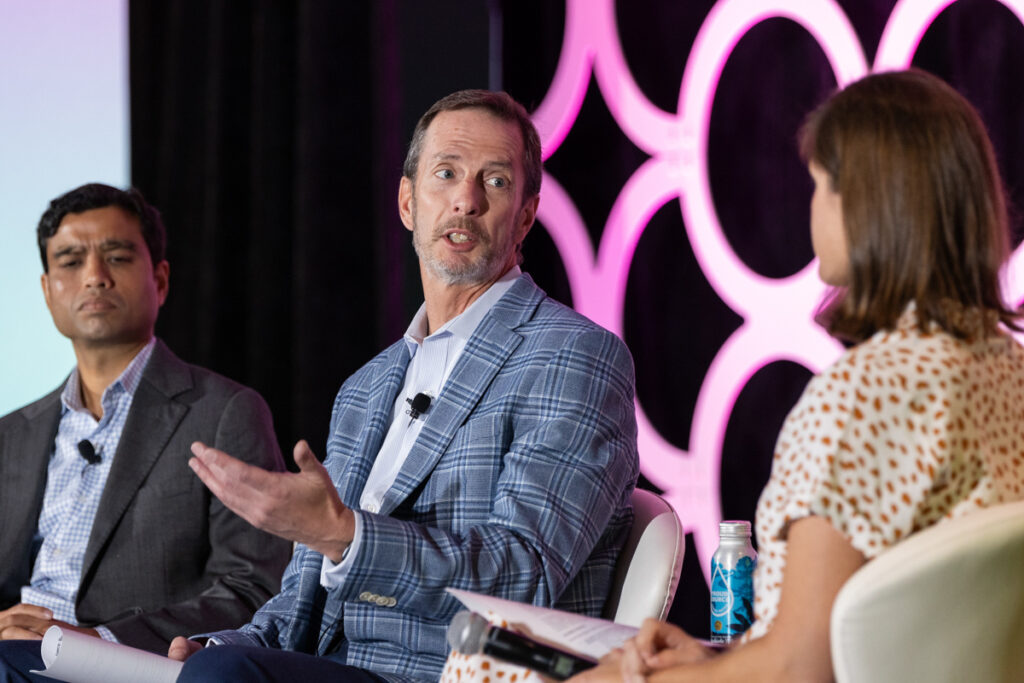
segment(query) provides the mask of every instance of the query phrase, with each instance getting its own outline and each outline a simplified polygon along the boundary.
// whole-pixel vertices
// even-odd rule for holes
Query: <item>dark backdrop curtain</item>
[[[170,234],[171,292],[157,329],[182,358],[207,366],[259,390],[270,403],[284,451],[302,437],[322,456],[333,397],[342,380],[401,333],[421,299],[415,258],[394,206],[402,158],[415,119],[435,99],[457,88],[501,86],[532,109],[540,103],[555,71],[563,37],[564,7],[546,0],[346,0],[182,0],[160,3],[130,2],[133,181],[163,212]],[[754,270],[771,278],[793,274],[812,257],[807,225],[811,185],[795,154],[793,138],[802,116],[836,85],[823,52],[807,32],[787,20],[773,19],[755,26],[737,45],[722,75],[714,106],[709,150],[712,192],[724,229],[738,255]],[[714,293],[691,254],[677,202],[670,202],[653,217],[637,248],[628,280],[624,335],[637,361],[637,394],[662,437],[685,449],[697,391],[714,353],[741,321]],[[1022,206],[1024,30],[1009,10],[996,0],[960,0],[937,17],[919,48],[914,63],[948,79],[978,106],[991,130],[1014,204]],[[723,456],[723,518],[752,519],[758,492],[766,480],[776,433],[810,374],[798,365],[779,361],[761,370],[746,384],[730,419]],[[576,124],[546,168],[575,199],[595,245],[621,186],[647,157],[619,131],[593,79]],[[681,79],[693,39],[714,4],[713,0],[632,0],[617,6],[620,39],[633,76],[653,104],[675,112]],[[564,268],[542,225],[526,241],[524,267],[554,297],[572,304]],[[708,631],[707,592],[691,545],[672,619],[701,636]],[[871,62],[895,0],[840,0]]]

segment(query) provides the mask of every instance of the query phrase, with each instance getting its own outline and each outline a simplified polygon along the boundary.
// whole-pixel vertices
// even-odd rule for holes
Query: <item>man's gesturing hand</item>
[[[195,456],[188,464],[214,495],[230,509],[256,527],[284,538],[302,543],[323,554],[334,562],[340,562],[343,551],[351,543],[354,532],[354,514],[342,502],[325,468],[316,458],[305,441],[301,439],[293,449],[294,460],[300,469],[298,473],[271,472],[247,464],[223,452],[199,442],[193,443],[191,449]]]

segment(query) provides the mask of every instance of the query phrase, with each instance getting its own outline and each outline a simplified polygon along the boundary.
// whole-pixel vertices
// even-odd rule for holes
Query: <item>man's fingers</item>
[[[295,445],[293,449],[293,460],[302,472],[312,467],[314,468],[321,465],[309,446],[307,440],[300,440]]]
[[[201,460],[197,457],[189,458],[188,465],[193,471],[214,495],[223,501],[224,497],[225,488],[221,483],[216,474]]]
[[[17,639],[21,638],[34,639],[40,639],[47,629],[56,622],[41,614],[49,614],[49,610],[30,605],[19,605],[0,614],[0,639]],[[22,609],[14,611],[18,607],[35,609]]]
[[[0,631],[0,640],[42,640],[43,635],[32,630],[17,626],[10,626]]]
[[[251,490],[237,484],[232,484],[221,479],[220,474],[210,469],[198,458],[191,458],[188,463],[194,472],[213,494],[219,500],[230,510],[255,526],[262,528],[250,508],[256,498]]]
[[[44,607],[26,603],[20,603],[11,607],[6,610],[0,611],[0,624],[4,623],[4,619],[9,615],[24,615],[44,620],[49,620],[53,618],[53,614],[51,610]]]
[[[193,471],[210,490],[220,499],[223,492],[223,487],[217,473],[209,466],[215,454],[209,451],[214,451],[201,442],[197,441],[192,443],[190,449],[195,457],[189,459],[188,464]]]
[[[297,442],[293,450],[294,459],[300,469],[300,473],[270,472],[248,464],[197,441],[190,447],[195,456],[188,464],[208,488],[225,506],[256,527],[289,540],[303,542],[333,558],[351,541],[351,534],[347,534],[345,524],[355,525],[351,514],[342,503],[326,469],[317,459],[305,440]],[[333,523],[343,516],[341,528]]]
[[[272,473],[244,462],[226,453],[206,446],[201,442],[194,442],[191,449],[195,456],[189,460],[189,466],[214,495],[229,509],[257,528],[281,535],[281,530],[277,517],[281,508],[289,507],[287,480],[297,475],[286,473]]]
[[[221,454],[226,455],[223,451],[219,451],[218,449],[208,446],[204,442],[196,441],[191,444],[190,449],[195,456],[202,459],[205,463],[209,464],[215,460]]]
[[[204,465],[209,470],[218,474],[229,471],[232,463],[236,459],[220,450],[205,445],[204,443],[198,441],[191,444],[191,450],[196,459]]]
[[[189,460],[189,465],[206,486],[219,498],[231,507],[230,500],[240,500],[251,496],[254,490],[265,490],[272,485],[272,474],[262,469],[248,464],[226,453],[206,446],[201,442],[194,442],[191,449],[195,457]]]
[[[195,457],[225,486],[258,489],[262,490],[272,483],[275,473],[271,473],[257,466],[249,464],[225,452],[212,448],[207,447],[203,452]]]
[[[199,651],[203,646],[199,643],[180,636],[173,639],[170,645],[167,655],[170,659],[183,662],[194,653]]]
[[[318,459],[310,448],[305,440],[301,440],[295,444],[293,451],[293,458],[300,470],[300,474],[305,475],[315,475],[319,480],[319,484],[330,494],[334,489],[334,485],[326,468]]]

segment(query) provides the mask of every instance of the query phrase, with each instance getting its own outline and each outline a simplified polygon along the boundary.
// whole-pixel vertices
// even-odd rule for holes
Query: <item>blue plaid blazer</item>
[[[363,543],[344,585],[328,591],[319,584],[323,555],[299,545],[283,577],[282,588],[243,629],[215,634],[223,642],[274,647],[328,656],[392,679],[438,679],[447,653],[446,628],[461,605],[443,590],[450,586],[544,606],[599,616],[609,589],[615,559],[633,518],[629,500],[638,472],[632,358],[619,338],[550,298],[524,274],[483,318],[425,419],[421,433],[377,515],[363,512]],[[399,340],[345,381],[335,401],[325,463],[344,503],[357,509],[362,489],[389,426],[390,411],[410,358],[404,342]]]

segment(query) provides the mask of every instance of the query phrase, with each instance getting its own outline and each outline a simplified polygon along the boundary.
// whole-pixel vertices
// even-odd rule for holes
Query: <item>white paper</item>
[[[553,609],[539,607],[453,588],[446,589],[470,610],[482,614],[492,613],[505,620],[515,630],[547,644],[596,659],[618,647],[637,633],[638,629],[609,621]]]
[[[155,654],[73,631],[65,631],[57,626],[51,626],[45,633],[41,646],[42,659],[47,668],[33,673],[69,683],[164,683],[174,683],[184,663]]]

